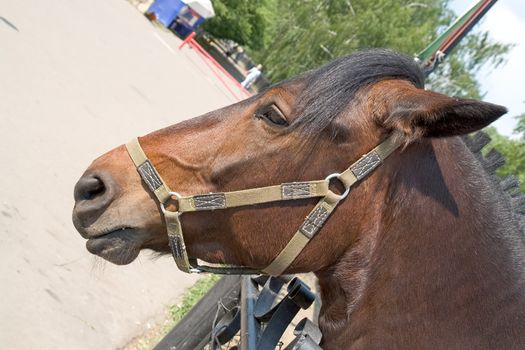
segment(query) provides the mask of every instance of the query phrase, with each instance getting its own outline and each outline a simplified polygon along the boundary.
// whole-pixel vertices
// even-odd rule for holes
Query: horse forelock
[[[292,125],[293,128],[300,129],[307,135],[317,135],[326,128],[347,109],[352,100],[360,90],[380,81],[393,78],[408,81],[420,88],[424,88],[424,75],[415,61],[410,57],[385,49],[369,49],[371,50],[360,51],[335,60],[319,69],[308,72],[298,78],[305,81],[305,87],[297,97],[296,104],[297,117]]]

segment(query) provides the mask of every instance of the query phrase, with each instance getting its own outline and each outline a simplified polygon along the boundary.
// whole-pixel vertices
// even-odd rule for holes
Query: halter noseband
[[[137,138],[126,144],[126,148],[142,179],[157,198],[166,222],[167,231],[172,254],[179,269],[188,273],[209,272],[221,274],[256,274],[262,272],[245,267],[224,265],[220,267],[203,265],[199,265],[197,260],[188,257],[184,241],[180,216],[185,212],[222,209],[277,201],[294,200],[318,197],[322,197],[288,243],[271,264],[261,271],[266,274],[276,276],[280,275],[287,269],[308,243],[316,234],[342,199],[346,198],[352,185],[364,178],[384,161],[401,143],[401,138],[397,135],[391,135],[386,140],[364,155],[343,172],[331,174],[323,180],[286,183],[279,185],[235,191],[184,196],[170,190],[145,154]],[[329,189],[330,179],[338,178],[345,188],[345,192],[340,195],[333,192]],[[165,203],[175,198],[178,203],[178,211],[174,212],[165,209]]]

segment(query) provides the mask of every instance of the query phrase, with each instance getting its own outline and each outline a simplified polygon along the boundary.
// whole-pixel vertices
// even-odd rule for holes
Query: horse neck
[[[471,346],[470,339],[485,340],[489,343],[505,334],[514,339],[514,344],[525,345],[525,282],[523,265],[525,249],[516,224],[511,222],[509,207],[494,191],[491,181],[459,138],[423,142],[413,146],[389,160],[370,186],[384,189],[382,198],[373,198],[377,209],[372,220],[361,229],[360,237],[331,268],[316,273],[320,282],[323,306],[320,317],[320,325],[325,336],[325,348],[331,348],[330,341],[337,342],[344,333],[344,343],[338,342],[335,348],[349,348],[356,340],[366,348],[374,342],[381,347],[392,347],[394,340],[402,348],[413,343],[416,336],[421,346],[451,343]],[[383,340],[391,343],[379,344]],[[371,202],[368,208],[375,208]]]

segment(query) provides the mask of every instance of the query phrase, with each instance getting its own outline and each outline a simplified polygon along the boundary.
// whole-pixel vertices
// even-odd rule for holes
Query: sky
[[[486,93],[483,100],[506,106],[509,112],[493,124],[500,133],[510,136],[516,124],[514,117],[525,112],[525,0],[499,0],[488,12],[477,27],[489,32],[490,37],[501,42],[515,44],[508,55],[506,64],[494,69],[483,68],[478,75],[482,91]],[[452,0],[450,4],[452,9],[460,15],[471,6],[474,0]]]

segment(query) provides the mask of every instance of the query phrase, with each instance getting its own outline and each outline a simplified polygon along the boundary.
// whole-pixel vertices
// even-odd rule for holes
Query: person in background
[[[257,66],[253,67],[249,70],[247,75],[245,79],[241,82],[241,85],[245,88],[249,88],[256,80],[261,74],[262,65],[258,64]]]

